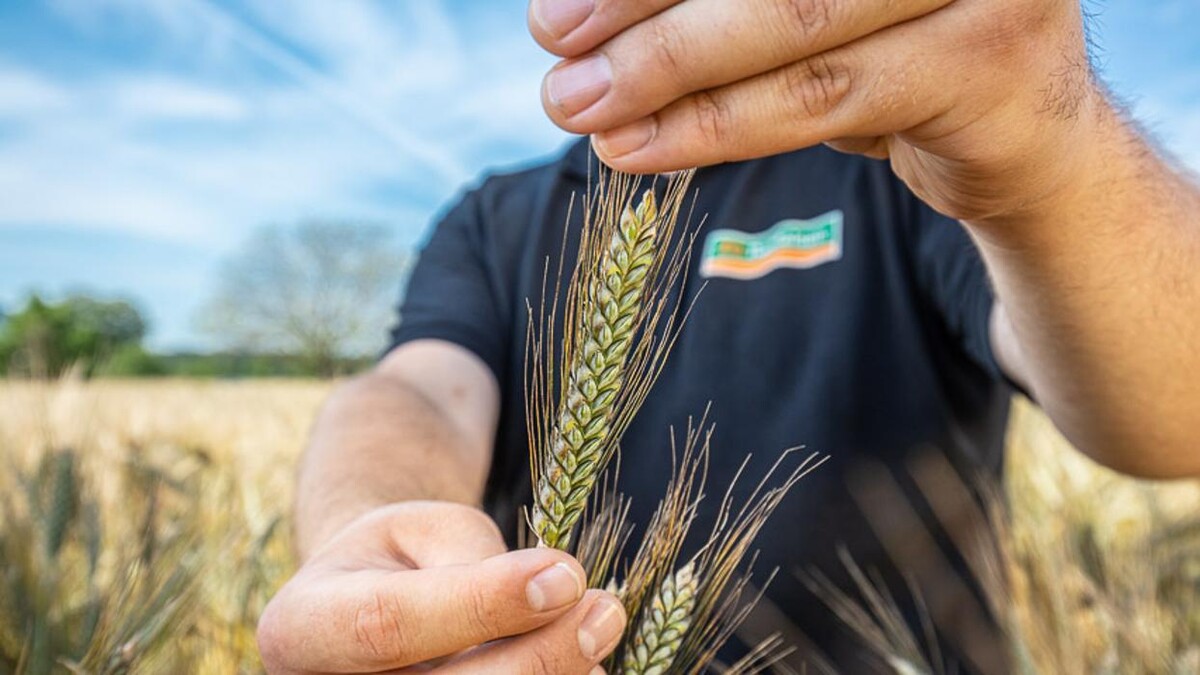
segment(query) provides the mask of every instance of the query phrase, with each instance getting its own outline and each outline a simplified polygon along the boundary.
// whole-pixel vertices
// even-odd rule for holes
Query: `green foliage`
[[[140,345],[134,344],[128,344],[120,347],[106,360],[98,366],[94,373],[96,377],[123,378],[156,377],[170,374],[169,366],[166,359],[159,355],[149,352]]]
[[[239,351],[159,354],[148,350],[142,345],[146,324],[137,309],[128,301],[105,301],[83,296],[73,296],[57,303],[49,303],[34,294],[20,311],[0,319],[0,376],[23,378],[54,379],[76,366],[84,376],[112,378],[179,377],[212,378],[319,377],[337,373],[353,373],[369,366],[374,360],[368,357],[344,357],[333,354]]]
[[[157,356],[156,360],[161,364],[165,375],[174,377],[199,378],[310,378],[325,375],[314,367],[311,361],[303,356],[286,354],[266,354],[227,352],[211,353],[181,353]],[[367,358],[342,358],[335,361],[333,371],[340,373],[353,373],[368,367],[373,361]]]
[[[130,303],[122,300],[106,301],[83,296],[73,296],[57,303],[49,303],[34,294],[20,311],[6,317],[0,325],[0,374],[44,378],[56,377],[78,363],[89,375],[98,364],[123,347],[139,344],[146,332],[147,326],[139,311]]]

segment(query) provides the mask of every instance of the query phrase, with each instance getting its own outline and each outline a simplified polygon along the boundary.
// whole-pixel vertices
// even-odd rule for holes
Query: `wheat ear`
[[[557,275],[551,274],[549,258],[537,317],[531,304],[527,346],[526,415],[530,436],[531,469],[534,501],[528,521],[540,544],[567,550],[599,476],[616,451],[616,446],[656,379],[691,307],[682,301],[694,231],[674,235],[693,172],[683,171],[668,178],[660,202],[655,199],[654,184],[642,191],[642,177],[603,170],[585,199],[577,260],[565,286],[561,285],[569,235],[565,237]],[[546,281],[555,281],[553,295],[546,296]]]
[[[626,209],[599,262],[598,274],[590,278],[585,302],[590,310],[582,326],[583,338],[570,366],[564,403],[561,407],[545,470],[539,478],[531,523],[540,540],[547,546],[564,549],[569,542],[570,533],[586,505],[605,457],[606,442],[611,431],[614,403],[623,383],[626,363],[644,298],[648,273],[655,261],[656,224],[658,211],[653,192],[647,190],[636,209]]]
[[[691,624],[697,600],[698,583],[694,563],[688,563],[675,573],[666,577],[653,596],[651,603],[633,637],[633,642],[626,651],[622,670],[625,675],[661,675],[668,670],[678,655],[683,639]]]

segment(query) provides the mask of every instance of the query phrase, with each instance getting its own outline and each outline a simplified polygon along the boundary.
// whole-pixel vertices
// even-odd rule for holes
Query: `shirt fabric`
[[[661,374],[621,443],[620,488],[633,499],[632,519],[646,523],[671,474],[670,426],[679,433],[711,403],[708,421],[715,423],[707,493],[695,531],[706,531],[727,484],[749,451],[754,453],[741,482],[751,488],[786,448],[797,446],[829,455],[828,462],[792,489],[758,540],[757,580],[780,568],[765,594],[768,627],[822,651],[839,672],[876,672],[827,607],[808,591],[799,573],[818,568],[841,585],[849,584],[836,552],[843,544],[864,568],[888,569],[889,563],[847,486],[848,478],[866,461],[887,467],[907,493],[917,494],[906,467],[914,451],[933,447],[965,472],[999,477],[1011,387],[1002,375],[990,347],[988,328],[993,296],[981,258],[963,227],[919,201],[883,162],[837,153],[822,146],[763,159],[699,169],[684,209],[698,237],[683,292],[688,300],[703,287]],[[444,215],[425,245],[408,286],[392,347],[423,337],[445,340],[465,347],[487,364],[500,384],[502,410],[484,505],[508,534],[516,533],[520,508],[530,501],[528,439],[523,406],[528,305],[542,302],[545,267],[565,250],[570,271],[581,222],[580,201],[597,169],[584,139],[555,160],[528,170],[489,176]],[[810,267],[781,267],[752,280],[700,274],[711,232],[730,229],[760,236],[783,221],[824,221],[840,221],[839,254]],[[789,664],[809,663],[803,649]],[[722,656],[737,657],[735,645]]]

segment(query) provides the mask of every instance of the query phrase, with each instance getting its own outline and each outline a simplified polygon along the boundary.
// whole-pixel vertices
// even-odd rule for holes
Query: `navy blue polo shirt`
[[[862,666],[860,652],[823,603],[810,594],[797,573],[815,566],[840,583],[847,581],[834,553],[844,544],[864,567],[886,568],[889,564],[847,487],[847,476],[866,460],[894,469],[897,480],[907,486],[906,462],[917,449],[934,448],[968,471],[998,476],[1011,389],[999,369],[990,345],[988,328],[993,296],[983,263],[964,228],[921,203],[883,162],[838,153],[821,146],[767,158],[700,169],[695,176],[692,227],[699,230],[684,293],[689,297],[704,286],[661,375],[622,442],[621,488],[633,501],[634,522],[646,523],[671,471],[669,426],[681,430],[711,402],[709,420],[715,424],[707,499],[696,527],[705,531],[727,483],[748,452],[753,452],[746,483],[755,483],[786,448],[802,445],[831,459],[790,493],[760,537],[758,571],[780,570],[767,590],[764,610],[785,636],[822,650],[842,673]],[[591,157],[585,140],[578,141],[555,161],[516,173],[491,175],[447,213],[426,242],[408,287],[392,345],[424,338],[448,340],[477,354],[499,380],[502,408],[485,505],[507,533],[516,533],[518,510],[530,497],[527,440],[523,401],[528,302],[541,302],[545,261],[563,251],[563,236],[577,238],[581,221],[578,197],[586,192]]]

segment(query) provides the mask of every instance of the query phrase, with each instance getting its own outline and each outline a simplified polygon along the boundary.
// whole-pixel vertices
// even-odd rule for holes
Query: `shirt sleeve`
[[[924,297],[937,313],[949,337],[960,345],[969,359],[994,378],[1008,381],[995,356],[990,337],[990,322],[994,301],[994,292],[982,257],[966,230],[959,222],[938,213],[914,196],[912,200],[911,222],[917,283]]]
[[[479,191],[468,192],[437,225],[421,250],[399,309],[399,322],[392,331],[389,351],[405,343],[420,339],[442,339],[464,347],[482,359],[499,380],[506,352],[505,338],[492,281],[495,277],[489,270],[494,263],[484,249],[484,219],[481,212]]]

